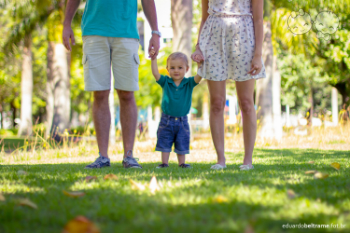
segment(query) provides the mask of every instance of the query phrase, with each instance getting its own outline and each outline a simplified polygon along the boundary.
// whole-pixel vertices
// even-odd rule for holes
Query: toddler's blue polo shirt
[[[176,86],[173,80],[168,76],[161,75],[160,79],[156,82],[162,87],[163,91],[162,102],[161,106],[162,110],[165,114],[170,115],[176,117],[186,116],[189,112],[191,107],[193,88],[199,84],[195,82],[194,77],[184,78],[178,86]]]

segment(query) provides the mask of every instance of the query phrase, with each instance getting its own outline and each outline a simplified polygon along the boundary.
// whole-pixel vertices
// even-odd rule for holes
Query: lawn
[[[3,162],[0,166],[0,192],[6,199],[0,202],[0,232],[61,232],[68,221],[82,214],[96,224],[102,232],[298,232],[306,230],[295,228],[283,228],[283,225],[304,224],[316,224],[316,228],[307,229],[307,232],[350,232],[350,170],[349,151],[306,149],[267,149],[257,148],[254,153],[255,170],[241,171],[237,168],[243,156],[241,151],[227,153],[227,169],[220,171],[209,170],[211,162],[204,158],[190,161],[194,169],[180,169],[173,159],[169,169],[156,169],[158,162],[151,162],[141,156],[142,170],[123,169],[121,165],[121,156],[112,157],[112,167],[94,170],[82,169],[92,158],[78,157],[74,160],[53,160],[46,164],[27,161],[16,163]],[[148,185],[153,175],[157,178],[161,190],[152,194],[148,188],[144,190],[135,189],[131,183],[130,179],[142,185]],[[20,198],[27,198],[37,205],[37,209],[18,205]],[[84,196],[75,198],[64,195],[63,190],[85,192]],[[304,174],[310,170],[316,170],[330,176],[324,179],[316,179],[313,174]],[[111,173],[118,176],[118,180],[104,180],[104,176]],[[204,151],[194,150],[192,153],[195,158],[200,158]],[[341,165],[339,171],[330,166],[334,161]],[[84,181],[85,176],[97,176],[96,180]],[[146,157],[150,154],[158,158],[160,154],[151,152],[143,157]],[[328,225],[329,228],[317,228],[317,224]]]

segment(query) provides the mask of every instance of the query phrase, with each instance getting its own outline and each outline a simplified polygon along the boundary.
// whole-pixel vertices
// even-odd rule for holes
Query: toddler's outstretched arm
[[[199,74],[198,76],[198,72],[194,78],[195,82],[198,83],[201,81],[202,78]],[[201,63],[197,63],[197,68],[199,69],[201,67],[202,63],[201,61]]]
[[[151,63],[152,73],[156,80],[157,82],[160,78],[160,76],[157,63],[157,58],[155,58],[151,60]],[[153,49],[150,52],[150,56],[153,56],[155,52]]]

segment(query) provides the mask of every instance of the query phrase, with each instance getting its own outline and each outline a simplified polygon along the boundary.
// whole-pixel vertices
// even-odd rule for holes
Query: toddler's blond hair
[[[183,53],[179,52],[175,52],[171,54],[170,54],[168,58],[167,59],[167,66],[168,68],[168,64],[169,60],[180,59],[182,59],[185,63],[188,68],[189,66],[189,64],[187,56]]]

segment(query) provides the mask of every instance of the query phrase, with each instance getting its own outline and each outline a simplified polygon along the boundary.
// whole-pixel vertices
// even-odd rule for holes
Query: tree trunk
[[[340,82],[342,83],[338,83],[334,86],[338,91],[340,95],[341,93],[342,99],[342,105],[346,104],[349,100],[350,99],[350,95],[347,93],[347,89],[346,85],[347,86],[345,82]],[[350,87],[350,84],[349,85]]]
[[[57,140],[61,140],[60,134],[62,134],[65,130],[69,128],[71,111],[70,88],[70,53],[67,52],[62,42],[62,35],[64,14],[65,0],[59,0],[59,9],[48,18],[48,39],[49,43],[48,50],[48,69],[47,74],[48,78],[47,83],[47,125],[46,134],[52,136]]]
[[[337,126],[338,124],[338,93],[337,89],[333,87],[332,90],[332,120],[334,126]]]
[[[3,126],[3,113],[2,100],[0,102],[0,127],[2,130]]]
[[[273,115],[273,77],[274,79],[273,72],[273,50],[271,38],[271,26],[270,22],[266,21],[264,23],[264,39],[263,43],[262,56],[264,63],[266,71],[266,78],[257,80],[256,85],[257,83],[256,90],[256,103],[258,107],[259,111],[257,116],[261,123],[260,136],[265,137],[275,137]]]
[[[171,16],[173,32],[173,51],[180,52],[184,53],[188,58],[190,70],[186,74],[186,76],[191,76],[191,67],[192,61],[190,58],[192,51],[192,44],[191,39],[192,27],[193,11],[192,0],[171,0]]]
[[[277,140],[282,138],[283,129],[282,125],[281,108],[281,99],[280,95],[281,91],[281,76],[277,66],[277,56],[273,56],[273,88],[272,86],[273,92],[273,100],[272,98],[273,104],[273,111],[274,131],[274,136]]]
[[[49,136],[50,134],[52,124],[54,108],[54,84],[53,79],[54,81],[53,70],[54,50],[54,42],[49,42],[48,46],[47,59],[47,72],[46,95],[46,136]]]
[[[310,100],[308,100],[311,105],[309,111],[308,122],[308,126],[312,126],[312,121],[314,109],[313,104],[314,106],[313,101],[313,90],[312,85],[310,89],[309,99]]]
[[[65,130],[69,128],[70,118],[70,82],[69,75],[68,62],[66,50],[62,43],[49,42],[48,53],[48,63],[47,98],[47,132],[54,136],[58,134],[62,134]]]
[[[15,128],[17,123],[15,121],[17,115],[16,114],[15,100],[13,99],[10,104],[12,112],[12,122],[13,128]]]
[[[28,136],[32,134],[32,104],[33,82],[32,63],[31,40],[31,35],[27,35],[24,39],[23,60],[22,66],[21,87],[21,116],[20,114],[21,119],[19,128],[18,135],[24,135]]]

